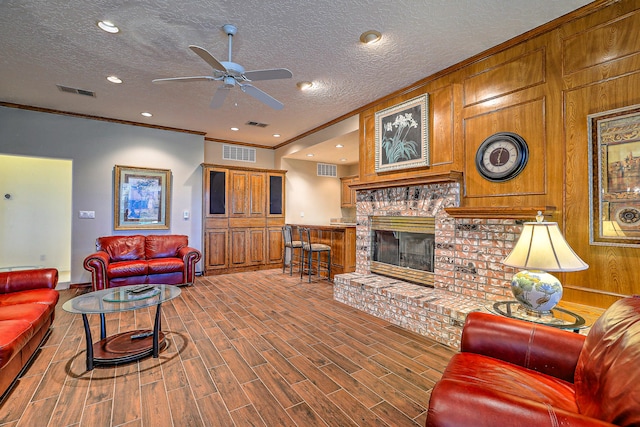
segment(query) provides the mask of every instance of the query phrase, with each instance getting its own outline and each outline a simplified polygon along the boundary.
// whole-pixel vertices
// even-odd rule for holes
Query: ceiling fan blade
[[[227,71],[226,67],[219,62],[214,56],[205,49],[194,45],[190,45],[189,48],[211,66],[213,69],[226,72]]]
[[[256,99],[273,108],[277,110],[283,109],[284,105],[280,102],[266,93],[252,85],[248,84],[240,84],[242,91],[248,94]]]
[[[224,86],[220,86],[215,93],[212,100],[210,104],[210,108],[214,109],[219,108],[222,106],[230,90],[230,88]]]
[[[182,77],[166,78],[156,79],[152,80],[153,83],[164,82],[179,82],[202,81],[208,81],[219,80],[215,78],[210,76],[192,76],[190,77]]]
[[[293,76],[291,71],[287,69],[282,68],[278,69],[256,70],[245,72],[243,75],[247,80],[252,81],[264,80],[281,79],[291,78]]]

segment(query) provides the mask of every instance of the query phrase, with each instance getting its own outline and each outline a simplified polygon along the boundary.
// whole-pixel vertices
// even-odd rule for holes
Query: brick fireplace
[[[467,314],[472,311],[483,310],[491,302],[513,298],[508,285],[514,269],[501,265],[501,260],[509,253],[521,230],[521,226],[511,219],[472,219],[451,217],[444,208],[459,207],[460,193],[460,182],[444,182],[410,186],[358,190],[356,208],[356,272],[336,276],[334,283],[334,296],[336,300],[371,314],[455,348],[459,347],[462,325]],[[433,288],[373,273],[371,269],[371,220],[373,216],[435,217],[435,247]]]

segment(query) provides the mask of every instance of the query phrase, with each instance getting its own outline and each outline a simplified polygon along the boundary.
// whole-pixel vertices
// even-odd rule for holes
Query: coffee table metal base
[[[155,317],[154,328],[152,331],[146,330],[136,330],[124,332],[107,337],[105,316],[102,312],[100,315],[100,325],[101,337],[100,341],[93,343],[90,327],[87,314],[82,314],[86,338],[86,365],[87,371],[93,370],[96,364],[115,364],[131,362],[145,357],[151,355],[155,358],[159,358],[159,352],[166,347],[165,335],[161,330],[161,304],[157,304]]]

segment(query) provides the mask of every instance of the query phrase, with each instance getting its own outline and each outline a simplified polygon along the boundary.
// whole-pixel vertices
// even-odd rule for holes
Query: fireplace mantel
[[[533,221],[540,210],[545,218],[551,218],[557,209],[553,206],[531,206],[513,207],[495,206],[493,207],[448,207],[444,209],[451,217],[456,218],[491,219],[516,219]]]
[[[452,182],[462,182],[462,172],[456,171],[451,171],[446,173],[419,176],[415,177],[399,178],[366,182],[362,182],[350,185],[350,188],[357,190],[368,190],[381,189],[395,187],[406,187],[410,186],[434,184]]]

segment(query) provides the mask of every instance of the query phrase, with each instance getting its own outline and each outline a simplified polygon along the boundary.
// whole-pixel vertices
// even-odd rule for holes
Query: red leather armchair
[[[631,297],[616,302],[600,317],[586,336],[524,321],[475,312],[468,315],[463,331],[460,352],[452,358],[441,379],[432,390],[427,417],[426,426],[495,426],[499,425],[520,426],[640,426],[640,297]]]
[[[58,280],[58,271],[54,269],[42,269],[0,272],[0,397],[8,390],[21,371],[29,362],[42,342],[48,335],[49,328],[53,322],[56,304],[59,298],[59,293],[55,290]]]
[[[109,236],[96,239],[96,252],[85,258],[84,263],[84,268],[92,273],[92,290],[99,290],[112,287],[137,284],[190,284],[194,281],[197,263],[201,258],[201,253],[196,249],[188,246],[188,237],[184,235],[132,235],[130,236]]]

